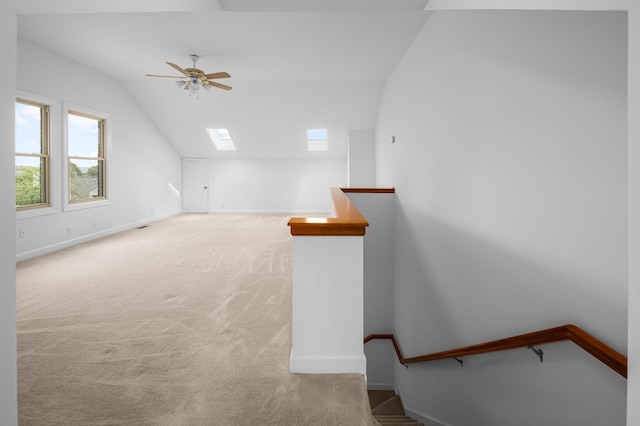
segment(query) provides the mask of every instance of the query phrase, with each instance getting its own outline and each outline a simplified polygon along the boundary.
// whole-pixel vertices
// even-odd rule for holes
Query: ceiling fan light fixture
[[[200,81],[196,78],[192,78],[190,82],[190,86],[189,88],[190,94],[195,94],[197,98],[198,96],[198,95],[200,87]]]
[[[166,62],[166,64],[170,66],[175,70],[180,72],[183,76],[179,77],[163,75],[145,74],[150,77],[158,77],[173,78],[175,83],[178,88],[189,92],[189,96],[195,94],[197,99],[201,87],[204,86],[205,91],[209,91],[212,86],[218,88],[225,90],[231,90],[232,87],[213,81],[214,79],[229,78],[230,74],[226,72],[205,73],[201,70],[196,68],[196,62],[200,57],[197,55],[189,55],[193,63],[193,68],[183,68],[171,62]]]

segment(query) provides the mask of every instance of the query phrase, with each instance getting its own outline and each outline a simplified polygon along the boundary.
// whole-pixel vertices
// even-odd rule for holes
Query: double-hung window
[[[15,181],[16,207],[18,211],[23,210],[50,207],[50,186],[49,105],[44,104],[24,99],[18,98],[15,104]]]
[[[107,139],[107,117],[99,114],[88,113],[69,108],[66,112],[67,180],[67,205],[77,205],[84,203],[106,200],[107,189],[106,184],[107,169],[106,165]]]

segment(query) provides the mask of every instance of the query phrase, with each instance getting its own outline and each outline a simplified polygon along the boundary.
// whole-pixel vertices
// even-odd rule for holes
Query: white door
[[[183,161],[183,213],[208,213],[209,209],[208,195],[209,191],[208,173],[209,159],[185,159]]]

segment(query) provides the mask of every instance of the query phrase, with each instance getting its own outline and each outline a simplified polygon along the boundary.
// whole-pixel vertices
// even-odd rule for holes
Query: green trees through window
[[[39,168],[31,166],[17,166],[15,179],[16,181],[16,206],[26,206],[42,204],[43,198],[41,170]]]
[[[49,106],[35,102],[22,99],[17,99],[15,106],[15,164],[16,206],[17,210],[49,206]]]
[[[106,160],[109,115],[82,109],[63,107],[64,129],[52,139],[50,135],[51,113],[50,109],[53,102],[37,96],[17,98],[15,104],[15,180],[16,210],[32,210],[28,216],[41,214],[33,210],[48,207],[52,207],[51,194],[66,193],[63,208],[70,210],[97,205],[91,202],[108,202],[106,195]],[[59,170],[67,176],[51,179],[52,171]],[[52,141],[63,141],[61,147],[51,150]],[[66,161],[66,167],[52,167]],[[51,151],[55,154],[56,158],[51,158]],[[48,212],[42,209],[41,213]]]
[[[105,132],[106,120],[101,118],[79,112],[69,110],[67,116],[68,179],[69,185],[69,202],[73,203],[89,201],[105,198],[105,178],[104,174],[105,154]]]

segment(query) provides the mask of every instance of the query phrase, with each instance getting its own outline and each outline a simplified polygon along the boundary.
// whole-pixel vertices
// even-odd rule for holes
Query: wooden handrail
[[[369,224],[367,221],[345,194],[345,192],[376,193],[385,193],[394,192],[394,190],[386,188],[381,189],[375,188],[330,188],[330,191],[335,213],[335,217],[327,218],[301,218],[299,217],[291,218],[288,223],[291,229],[291,235],[298,236],[361,236],[365,234],[365,229]]]
[[[395,188],[341,188],[341,190],[345,193],[395,193]]]
[[[567,340],[571,341],[579,346],[623,377],[627,378],[627,358],[612,348],[575,325],[571,324],[557,327],[483,343],[415,357],[404,358],[396,339],[393,334],[373,334],[365,337],[364,344],[374,339],[387,339],[391,340],[400,363],[406,366],[408,364],[460,357],[544,344]]]
[[[406,366],[407,364],[405,361],[398,343],[393,334],[370,334],[363,339],[365,344],[372,340],[379,339],[386,339],[391,340],[397,357],[400,363]]]

